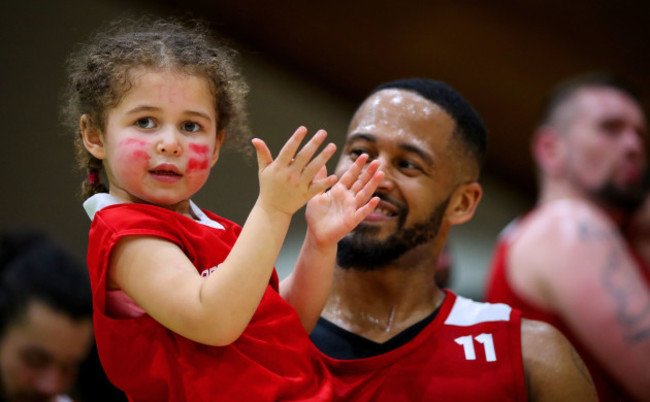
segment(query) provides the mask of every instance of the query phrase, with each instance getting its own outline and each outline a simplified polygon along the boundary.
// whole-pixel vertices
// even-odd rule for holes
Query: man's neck
[[[594,206],[608,216],[617,226],[622,227],[629,218],[629,214],[618,208],[598,202],[567,185],[558,185],[554,186],[548,185],[541,192],[538,203],[540,204],[556,200],[567,199],[579,199]]]
[[[434,266],[432,262],[408,266],[402,262],[373,271],[336,268],[331,292],[323,312],[323,317],[342,328],[376,342],[384,342],[432,313],[443,302],[444,294],[436,285],[434,279]]]

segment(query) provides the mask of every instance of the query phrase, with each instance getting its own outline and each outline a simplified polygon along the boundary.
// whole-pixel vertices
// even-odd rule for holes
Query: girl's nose
[[[156,148],[157,152],[161,153],[175,156],[179,156],[182,152],[182,148],[180,143],[175,133],[169,132],[164,134],[158,143],[157,142]]]
[[[159,143],[157,148],[158,152],[163,153],[168,153],[174,155],[178,155],[180,152],[180,147],[176,144],[167,144],[160,142],[162,143]]]

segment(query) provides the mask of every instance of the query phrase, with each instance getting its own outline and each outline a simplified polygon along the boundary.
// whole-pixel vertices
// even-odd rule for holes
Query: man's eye
[[[201,127],[198,123],[190,121],[189,121],[182,124],[182,130],[184,131],[191,132],[195,132],[199,131]]]
[[[600,127],[604,133],[610,136],[615,137],[624,132],[626,128],[626,124],[624,120],[618,119],[610,119],[600,123]]]
[[[153,119],[148,117],[146,118],[142,118],[138,119],[135,123],[136,126],[142,129],[150,129],[154,127],[155,123]]]
[[[403,169],[420,169],[418,165],[408,160],[402,160],[398,162],[398,166]]]
[[[361,149],[351,149],[348,153],[353,160],[354,160],[364,153],[368,153]]]

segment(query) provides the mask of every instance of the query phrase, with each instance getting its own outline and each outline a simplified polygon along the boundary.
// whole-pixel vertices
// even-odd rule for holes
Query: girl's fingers
[[[337,177],[334,175],[330,175],[328,178],[326,166],[323,166],[315,175],[310,185],[310,189],[315,191],[317,195],[325,191],[330,187],[335,184],[336,180],[332,183],[332,177]]]
[[[353,186],[358,180],[359,176],[362,171],[365,164],[368,158],[368,154],[360,154],[354,162],[342,176],[339,182],[347,188],[354,191]]]
[[[307,133],[307,129],[301,125],[293,134],[281,149],[275,161],[280,166],[288,166],[301,172],[305,179],[312,180],[314,176],[320,169],[331,157],[334,153],[336,149],[335,144],[328,144],[314,159],[314,156],[327,137],[326,130],[320,130],[299,150],[300,145],[304,139]]]
[[[329,188],[335,185],[338,179],[337,176],[333,174],[321,180],[313,180],[310,186],[310,191],[315,194],[319,194],[325,191]]]
[[[356,197],[357,205],[360,206],[364,204],[375,192],[378,186],[383,179],[384,175],[382,171],[376,171],[373,175],[363,187],[357,192]],[[377,205],[375,204],[372,209]]]
[[[316,173],[324,166],[325,166],[329,159],[333,156],[337,149],[335,144],[329,143],[318,155],[311,160],[303,170],[303,177],[308,180],[311,180]]]
[[[316,181],[322,180],[326,178],[327,176],[327,170],[326,166],[323,166],[315,175],[313,180]]]
[[[356,193],[360,191],[363,187],[367,185],[367,184],[379,169],[380,161],[374,160],[368,164],[366,169],[361,173],[350,189]]]
[[[303,126],[299,126],[296,130],[283,146],[278,155],[276,159],[281,166],[287,166],[292,163],[292,161],[300,145],[307,133],[307,129]]]
[[[358,209],[355,213],[355,225],[357,225],[375,209],[380,201],[379,197],[373,197],[364,205]]]
[[[310,162],[316,153],[318,149],[323,143],[327,136],[326,130],[318,130],[310,140],[299,150],[297,154],[292,155],[293,159],[292,164],[298,169],[303,170]]]
[[[257,158],[258,162],[258,170],[261,170],[268,165],[273,162],[272,156],[269,150],[264,141],[258,138],[251,139],[251,141],[256,151]]]

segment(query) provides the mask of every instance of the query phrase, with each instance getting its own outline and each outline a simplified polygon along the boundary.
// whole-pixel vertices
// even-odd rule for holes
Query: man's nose
[[[389,161],[382,157],[377,158],[380,163],[378,170],[384,173],[383,178],[379,184],[377,188],[377,192],[389,192],[393,190],[395,186],[394,177],[395,179],[395,173]]]

